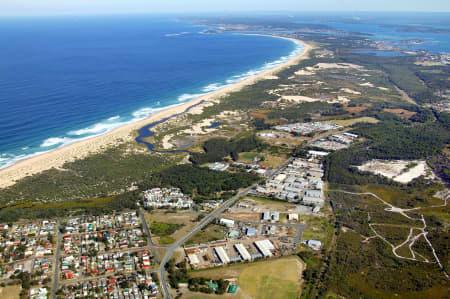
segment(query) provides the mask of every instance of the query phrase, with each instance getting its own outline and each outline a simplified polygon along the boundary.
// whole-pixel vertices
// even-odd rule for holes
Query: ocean
[[[133,16],[76,16],[54,17],[5,17],[0,20],[0,141],[0,168],[6,167],[28,157],[49,151],[89,137],[105,133],[119,126],[142,119],[167,107],[181,103],[242,80],[286,61],[303,50],[301,44],[273,37],[230,34],[203,34],[202,31],[209,28],[176,21],[170,16],[137,15]]]

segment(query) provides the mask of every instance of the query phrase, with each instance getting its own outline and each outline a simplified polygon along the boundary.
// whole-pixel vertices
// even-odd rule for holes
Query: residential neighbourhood
[[[29,273],[33,286],[29,291],[28,298],[51,298],[52,291],[62,298],[72,298],[106,296],[113,298],[148,298],[155,297],[158,293],[157,284],[153,282],[151,268],[154,263],[154,258],[148,246],[148,237],[136,210],[114,214],[95,216],[82,216],[59,220],[44,220],[40,222],[9,224],[1,225],[1,282],[8,283],[16,277],[23,277],[20,273]],[[60,284],[57,290],[52,290],[55,285],[55,277]],[[56,248],[59,243],[61,248]]]
[[[143,192],[144,200],[144,207],[163,208],[189,208],[193,206],[193,201],[187,196],[183,194],[179,188],[154,188]]]

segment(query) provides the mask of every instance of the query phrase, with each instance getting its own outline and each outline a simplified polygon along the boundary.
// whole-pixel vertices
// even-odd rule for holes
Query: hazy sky
[[[129,13],[194,12],[251,11],[425,11],[450,12],[450,0],[444,0],[322,0],[0,0],[0,14],[14,15],[23,14],[66,14]]]

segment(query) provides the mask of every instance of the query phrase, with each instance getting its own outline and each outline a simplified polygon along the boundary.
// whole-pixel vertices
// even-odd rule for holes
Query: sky
[[[36,15],[59,14],[98,14],[137,13],[181,13],[210,12],[237,12],[260,11],[294,11],[298,12],[305,11],[419,11],[450,12],[450,0],[328,0],[0,0],[0,15]]]

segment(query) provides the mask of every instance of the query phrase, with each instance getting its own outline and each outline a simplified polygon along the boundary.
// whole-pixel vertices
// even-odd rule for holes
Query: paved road
[[[165,298],[171,298],[168,288],[168,285],[165,276],[165,266],[172,256],[174,251],[195,234],[206,226],[216,218],[220,214],[231,206],[240,198],[247,195],[250,190],[258,184],[254,184],[243,191],[236,195],[203,219],[195,228],[168,248],[167,252],[161,262],[159,271],[163,293]]]
[[[145,220],[144,213],[143,209],[140,209],[139,212],[140,217],[142,225],[147,235],[148,243],[149,246],[153,256],[156,262],[157,261],[158,263],[158,260],[155,249],[155,246],[152,241],[150,231],[147,224]]]
[[[52,298],[56,299],[57,297],[56,293],[59,286],[59,259],[60,255],[61,239],[61,231],[60,233],[61,227],[61,220],[58,220],[57,229],[57,248],[56,248],[54,268],[53,270],[54,272],[54,276],[52,288]]]

